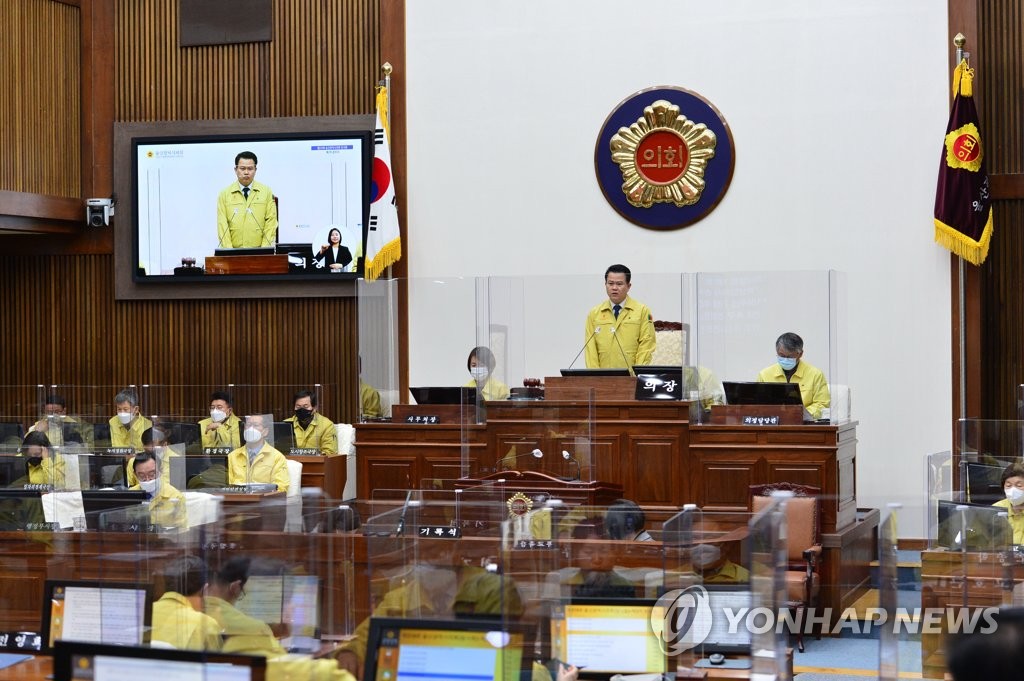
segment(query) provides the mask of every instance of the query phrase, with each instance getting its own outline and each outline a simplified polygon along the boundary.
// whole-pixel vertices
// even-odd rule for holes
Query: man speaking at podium
[[[257,167],[257,157],[253,152],[243,151],[235,156],[235,171],[237,180],[219,193],[217,205],[218,248],[249,248],[274,246],[278,225],[277,207],[271,190],[267,185],[254,181]]]
[[[587,368],[629,368],[635,365],[649,365],[655,348],[656,338],[651,312],[647,306],[629,297],[628,293],[631,287],[631,271],[625,265],[615,264],[606,269],[605,284],[608,299],[590,310],[585,324],[585,359]]]

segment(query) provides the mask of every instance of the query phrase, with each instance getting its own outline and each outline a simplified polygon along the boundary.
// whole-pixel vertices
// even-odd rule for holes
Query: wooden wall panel
[[[1024,382],[1024,294],[1024,200],[994,200],[995,230],[988,258],[981,268],[981,294],[982,311],[980,323],[982,375],[981,417],[997,419],[1018,418],[1018,385]],[[972,52],[972,64],[978,72],[975,89],[985,144],[987,169],[990,174],[1018,174],[1024,172],[1024,106],[1018,94],[1024,90],[1024,2],[1020,0],[990,0],[977,3],[978,36],[968,36],[967,50]]]
[[[4,39],[0,41],[0,61],[4,93],[0,101],[0,189],[62,197],[78,197],[81,191],[80,38],[80,8],[48,0],[19,0],[0,3],[0,26],[5,27]]]
[[[373,88],[379,73],[379,12],[377,0],[274,0],[273,42],[179,48],[178,3],[164,0],[117,0],[116,62],[118,71],[116,121],[135,121],[339,115],[373,112]]]
[[[209,386],[232,383],[286,387],[254,392],[248,404],[238,406],[247,411],[269,409],[280,416],[290,409],[292,388],[324,383],[322,411],[331,419],[350,422],[357,417],[355,330],[345,325],[355,318],[355,298],[275,299],[114,302],[110,256],[60,256],[56,257],[25,257],[5,262],[0,269],[0,286],[7,304],[0,306],[0,328],[4,328],[4,359],[0,363],[0,415],[25,413],[23,392],[5,386],[64,384],[112,386],[139,385],[199,385],[203,388],[172,390],[173,399],[166,409],[202,413],[208,403]],[[74,411],[88,408],[82,404],[68,406]]]

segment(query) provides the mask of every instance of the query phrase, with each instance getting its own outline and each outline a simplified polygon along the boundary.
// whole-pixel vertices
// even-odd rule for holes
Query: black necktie
[[[243,187],[242,191],[244,199],[247,200],[249,195],[250,189],[249,187]]]
[[[615,319],[617,319],[620,313],[621,309],[621,305],[617,304],[613,306],[613,312]]]

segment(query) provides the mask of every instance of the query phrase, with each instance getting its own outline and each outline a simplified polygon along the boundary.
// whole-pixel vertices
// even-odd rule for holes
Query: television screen
[[[263,278],[319,278],[354,279],[360,275],[369,212],[373,150],[372,129],[348,131],[131,138],[133,170],[134,282],[199,281]],[[239,155],[250,151],[256,158]]]

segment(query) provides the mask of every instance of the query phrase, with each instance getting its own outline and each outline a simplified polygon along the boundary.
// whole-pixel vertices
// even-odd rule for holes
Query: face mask
[[[472,376],[475,380],[480,381],[486,379],[489,374],[487,367],[483,366],[476,366],[470,368],[470,372]]]
[[[146,481],[139,481],[140,486],[142,490],[150,494],[155,494],[159,486],[160,482],[159,477],[155,479]]]
[[[27,462],[32,466],[40,466],[43,460],[41,456],[37,456],[35,457],[28,457]]]
[[[1014,486],[1004,490],[1007,498],[1010,501],[1012,505],[1019,505],[1024,502],[1024,491]]]
[[[262,437],[262,432],[255,428],[249,427],[251,428],[246,428],[243,435],[246,442],[251,444],[259,441]]]
[[[226,412],[218,409],[212,409],[210,412],[211,421],[220,423],[226,419]]]
[[[118,412],[117,416],[119,420],[122,424],[127,426],[133,419],[133,414],[130,412]]]
[[[782,357],[780,355],[777,359],[779,366],[785,371],[789,371],[793,370],[796,366],[798,361],[796,358]]]
[[[300,408],[294,410],[295,416],[300,423],[306,424],[311,420],[313,416],[313,412],[309,409]]]

